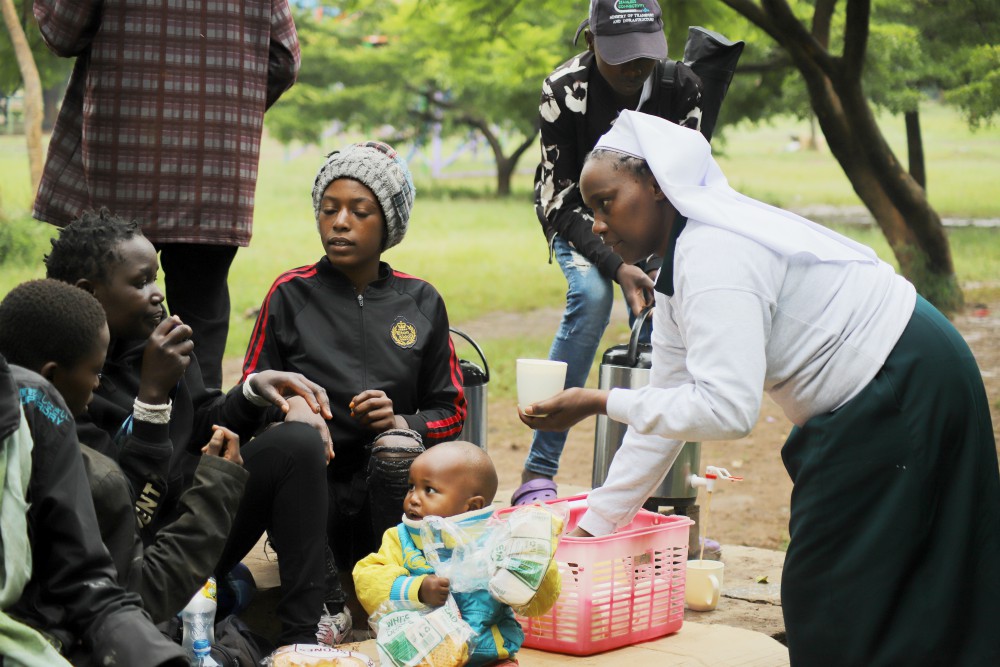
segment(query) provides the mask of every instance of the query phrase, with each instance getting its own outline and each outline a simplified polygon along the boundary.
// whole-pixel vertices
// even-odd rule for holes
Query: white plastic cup
[[[518,406],[523,411],[528,406],[556,395],[564,389],[567,369],[567,362],[539,359],[517,359],[516,373],[517,383]]]
[[[697,611],[710,611],[716,609],[721,593],[724,576],[724,562],[711,560],[689,560],[686,564],[685,599],[688,608]]]

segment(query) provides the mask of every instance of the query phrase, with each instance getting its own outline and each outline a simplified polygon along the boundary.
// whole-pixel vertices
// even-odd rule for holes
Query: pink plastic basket
[[[641,509],[631,524],[611,535],[595,538],[563,537],[556,552],[562,583],[561,594],[554,606],[546,615],[533,618],[517,617],[525,632],[524,647],[581,656],[592,654],[656,638],[678,631],[683,623],[685,579],[689,533],[692,520],[682,516],[666,516]],[[569,501],[568,531],[574,528],[586,510],[586,494],[549,502],[549,504]],[[499,513],[507,513],[515,508],[507,508]]]

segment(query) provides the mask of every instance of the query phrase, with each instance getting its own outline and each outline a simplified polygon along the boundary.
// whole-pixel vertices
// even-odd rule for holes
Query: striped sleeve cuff
[[[419,590],[422,583],[427,575],[420,575],[416,576],[401,576],[396,578],[393,583],[390,592],[389,600],[405,600],[413,602],[419,602]]]

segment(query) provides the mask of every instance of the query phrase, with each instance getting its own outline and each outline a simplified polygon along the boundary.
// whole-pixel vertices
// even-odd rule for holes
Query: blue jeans
[[[604,332],[609,322],[614,293],[612,281],[602,275],[596,267],[571,247],[567,241],[557,235],[553,243],[555,257],[568,282],[566,308],[549,352],[549,359],[567,362],[566,388],[584,386]],[[559,462],[569,431],[557,432],[534,431],[530,451],[524,465],[525,470],[552,478],[558,471]]]

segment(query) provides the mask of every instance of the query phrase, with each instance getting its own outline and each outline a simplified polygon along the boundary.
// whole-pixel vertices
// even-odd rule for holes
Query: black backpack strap
[[[679,120],[676,116],[675,104],[678,97],[676,94],[677,72],[677,62],[673,60],[667,59],[660,62],[659,92],[658,107],[661,111],[657,114],[673,122],[677,122]]]
[[[676,70],[676,61],[668,59],[666,59],[663,63],[660,80],[665,87],[670,87],[672,88],[675,82]]]

